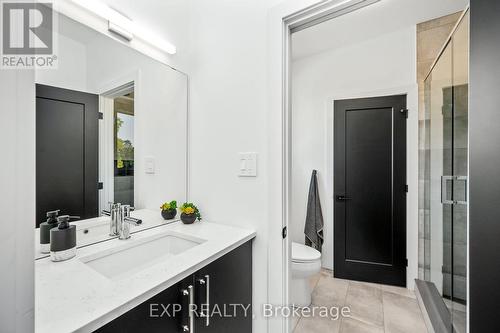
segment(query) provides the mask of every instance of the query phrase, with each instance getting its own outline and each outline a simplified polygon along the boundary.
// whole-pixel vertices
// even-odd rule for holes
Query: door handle
[[[342,195],[338,195],[337,197],[336,195],[336,200],[339,201],[343,201],[352,200],[352,198]]]

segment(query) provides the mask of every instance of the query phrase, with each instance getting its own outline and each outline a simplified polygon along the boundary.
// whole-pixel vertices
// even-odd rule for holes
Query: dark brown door
[[[406,103],[406,95],[343,100],[334,101],[334,190],[335,194],[334,215],[334,273],[336,277],[341,278],[403,286],[406,286],[406,122],[407,118]]]
[[[46,212],[59,209],[64,214],[79,216],[83,218],[97,217],[98,211],[98,96],[86,93],[37,84],[36,92],[36,226],[46,219]]]

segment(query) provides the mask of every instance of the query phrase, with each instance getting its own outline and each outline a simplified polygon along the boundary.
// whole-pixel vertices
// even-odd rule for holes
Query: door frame
[[[99,212],[106,208],[107,202],[114,202],[114,166],[111,160],[106,158],[114,154],[114,144],[113,139],[114,125],[113,127],[114,108],[113,99],[134,90],[134,110],[137,110],[136,90],[137,78],[124,78],[119,82],[115,82],[117,86],[99,94],[99,111],[102,115],[102,120],[99,127],[99,182],[103,183],[103,188],[99,194]],[[134,202],[136,197],[135,188],[135,177],[134,180]],[[135,201],[133,206],[136,206]]]
[[[268,90],[269,94],[268,105],[268,177],[269,181],[268,190],[269,207],[274,207],[278,209],[268,209],[268,219],[269,223],[268,234],[268,303],[277,306],[287,306],[289,302],[289,293],[291,241],[289,237],[283,235],[288,228],[291,204],[290,200],[291,182],[290,172],[291,160],[291,77],[290,69],[291,60],[291,36],[292,32],[347,14],[381,0],[297,0],[283,3],[268,11]],[[268,318],[268,332],[291,332],[291,320],[282,316],[275,316]]]

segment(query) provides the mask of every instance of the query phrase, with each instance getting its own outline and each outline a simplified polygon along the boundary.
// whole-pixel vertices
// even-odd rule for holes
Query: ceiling
[[[298,32],[292,35],[292,59],[296,60],[332,49],[338,48],[352,44],[358,43],[371,38],[422,22],[456,12],[464,10],[468,4],[468,0],[383,0],[374,4],[343,16],[338,17]]]

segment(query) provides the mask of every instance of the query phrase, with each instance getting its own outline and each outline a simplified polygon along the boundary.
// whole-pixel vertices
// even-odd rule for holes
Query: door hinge
[[[103,182],[98,182],[98,190],[102,190],[103,188]]]
[[[408,260],[406,257],[405,262],[405,266],[408,267]]]
[[[103,113],[102,112],[98,112],[98,119],[101,120],[103,119]]]
[[[282,237],[284,240],[287,236],[287,227],[284,227],[282,230]]]
[[[409,110],[407,109],[401,109],[400,111],[405,117],[406,118],[408,119]]]
[[[409,186],[407,185],[405,185],[405,192],[408,193],[409,191]]]

